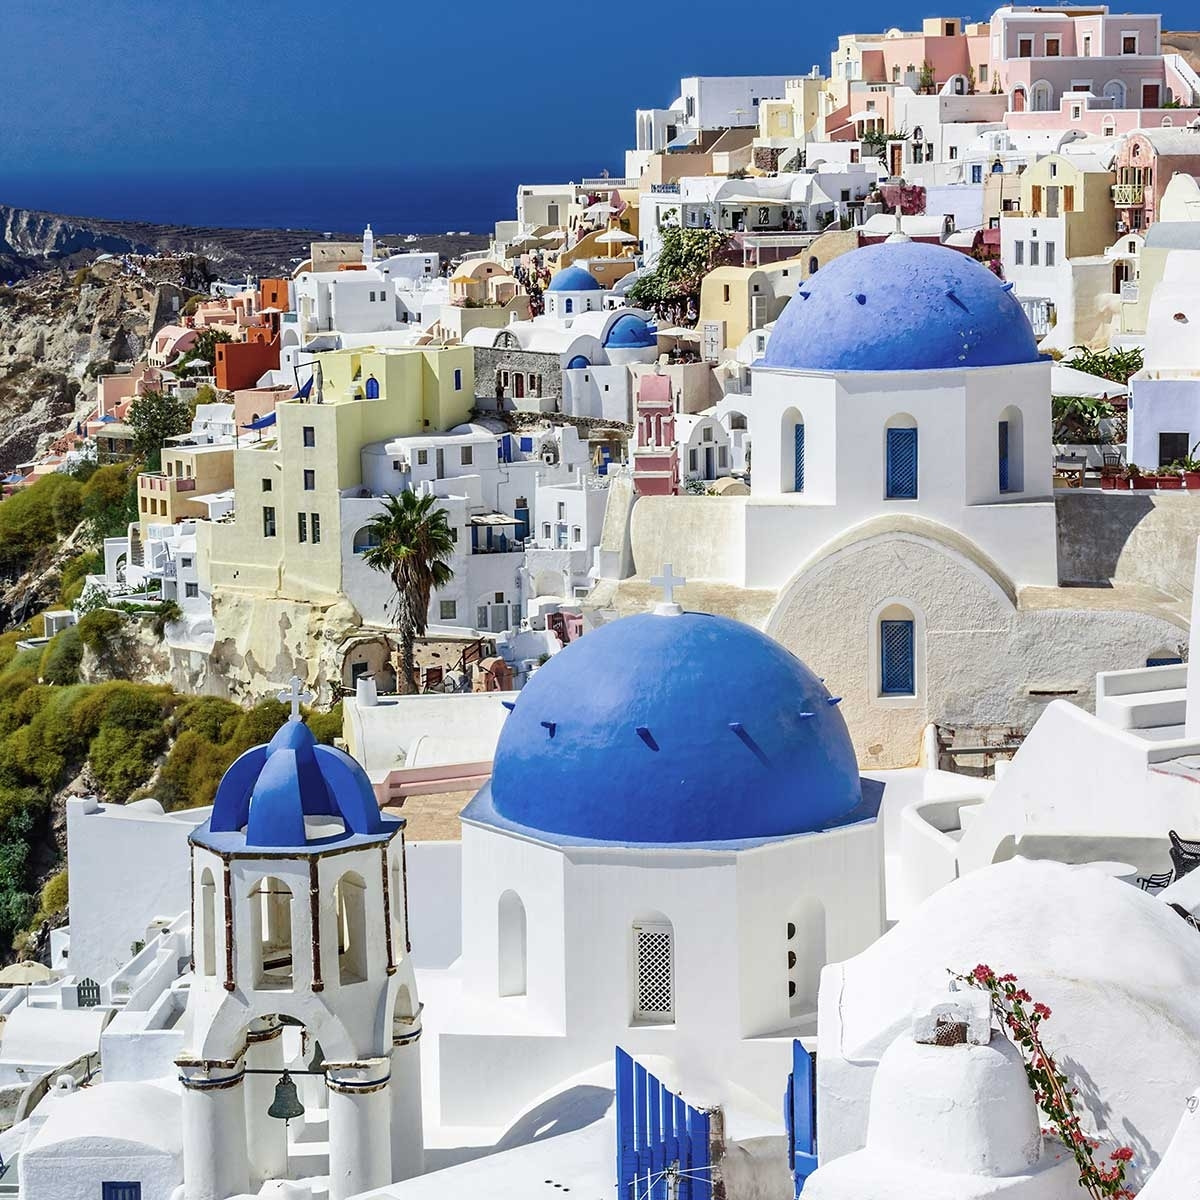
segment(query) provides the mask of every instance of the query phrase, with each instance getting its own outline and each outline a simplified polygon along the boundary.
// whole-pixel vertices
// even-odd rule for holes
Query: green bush
[[[41,477],[35,483],[5,499],[0,505],[0,567],[23,569],[38,553],[53,546],[59,538],[72,531],[79,520],[82,485],[67,475],[55,473]]]
[[[79,669],[83,653],[82,639],[77,625],[68,627],[53,637],[43,652],[40,664],[40,673],[43,680],[49,683],[63,685],[73,684],[79,682]]]
[[[307,724],[318,742],[329,745],[333,744],[334,740],[341,736],[343,724],[343,711],[342,702],[340,701],[327,712],[307,711]]]
[[[236,755],[228,745],[216,744],[197,731],[185,729],[177,737],[155,784],[154,795],[166,811],[211,805],[222,776]]]
[[[103,554],[97,551],[79,555],[69,560],[61,570],[59,592],[57,603],[61,608],[72,608],[81,596],[87,575],[103,573],[104,567]]]
[[[99,656],[103,657],[111,653],[122,639],[126,617],[109,609],[102,608],[85,614],[79,621],[77,626],[84,646]]]
[[[155,760],[166,746],[166,733],[162,727],[137,733],[114,725],[105,725],[91,742],[88,757],[93,775],[111,801],[122,803],[138,788],[146,783],[153,771]]]
[[[214,696],[195,696],[184,699],[175,712],[178,730],[195,732],[208,741],[215,743],[224,740],[226,727],[230,727],[230,734],[244,710],[233,702]]]
[[[68,885],[68,870],[63,869],[51,877],[44,885],[41,892],[41,910],[48,916],[53,916],[65,911],[68,905],[69,890]]]
[[[112,463],[98,468],[83,485],[80,497],[80,515],[88,524],[88,537],[95,543],[101,543],[105,537],[118,536],[126,532],[128,525],[138,519],[136,483],[137,475],[135,468],[125,463]]]

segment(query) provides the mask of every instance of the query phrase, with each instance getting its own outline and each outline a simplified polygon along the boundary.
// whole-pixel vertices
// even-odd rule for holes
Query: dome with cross
[[[387,839],[395,832],[395,822],[382,818],[372,785],[361,765],[341,750],[318,743],[300,716],[300,703],[313,698],[300,690],[300,681],[293,676],[290,689],[278,697],[291,705],[290,717],[268,742],[245,751],[226,771],[217,789],[210,818],[191,836],[196,843],[218,851],[293,850],[304,853]]]
[[[660,581],[666,596],[652,612],[620,619],[585,634],[542,665],[520,693],[501,732],[490,781],[463,813],[463,819],[548,840],[631,845],[704,845],[767,841],[830,828],[874,816],[862,795],[856,757],[837,699],[797,657],[759,631],[729,618],[681,610],[672,592],[682,581],[667,567]]]

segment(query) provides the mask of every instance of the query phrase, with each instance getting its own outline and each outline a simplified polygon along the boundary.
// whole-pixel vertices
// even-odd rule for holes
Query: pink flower
[[[1122,1162],[1127,1162],[1131,1160],[1133,1156],[1133,1152],[1131,1148],[1127,1147],[1121,1147],[1111,1153],[1110,1158],[1115,1161]]]
[[[1042,1019],[1048,1019],[1051,1015],[1051,1009],[1043,1003],[1039,1002],[1034,1004],[1034,1012],[1036,1016]]]
[[[974,969],[972,973],[973,977],[980,983],[987,984],[991,982],[994,978],[994,973],[991,968],[983,964],[979,964]]]

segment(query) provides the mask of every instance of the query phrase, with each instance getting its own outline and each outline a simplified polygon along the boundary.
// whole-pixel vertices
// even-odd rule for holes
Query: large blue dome
[[[787,837],[845,823],[862,801],[856,758],[844,720],[825,687],[795,656],[757,630],[728,619],[697,612],[678,615],[644,614],[615,621],[573,642],[535,673],[519,697],[500,735],[490,783],[465,812],[467,818],[553,837],[618,844],[708,844]]]
[[[585,269],[572,265],[556,273],[552,278],[546,290],[552,292],[577,292],[602,290],[599,282]]]
[[[1032,327],[1008,285],[966,254],[941,246],[916,242],[894,242],[854,250],[831,261],[801,284],[777,321],[760,367],[800,370],[845,371],[927,370],[1012,365],[1040,360]]]
[[[227,769],[217,789],[210,818],[192,836],[195,841],[218,850],[308,850],[358,840],[371,840],[392,835],[397,822],[382,819],[371,783],[361,765],[341,750],[317,743],[311,731],[299,718],[286,721],[267,744],[255,746],[238,757]]]
[[[657,347],[656,332],[643,318],[633,313],[625,313],[614,321],[604,339],[604,344],[607,348],[618,349],[645,349]]]

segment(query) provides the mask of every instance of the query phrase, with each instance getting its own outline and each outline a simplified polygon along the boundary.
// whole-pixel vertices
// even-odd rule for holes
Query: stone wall
[[[559,409],[562,396],[562,378],[557,355],[514,349],[475,346],[474,351],[476,394],[482,398],[495,399],[497,373],[502,370],[541,375],[541,407],[543,411],[553,411]],[[534,403],[538,398],[526,395],[523,399],[511,401],[518,407],[537,407]],[[508,393],[511,397],[511,385]]]
[[[1094,490],[1059,489],[1055,494],[1057,517],[1059,579],[1063,585],[1129,583],[1151,586],[1175,598],[1186,599],[1192,595],[1197,542],[1200,537],[1200,496],[1185,492],[1106,492]]]

